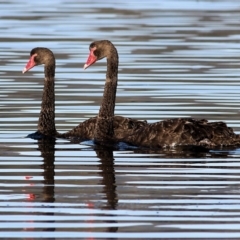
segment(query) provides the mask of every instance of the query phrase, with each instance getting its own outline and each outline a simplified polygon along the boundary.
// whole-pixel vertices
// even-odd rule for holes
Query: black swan
[[[90,51],[89,56],[87,62],[84,66],[84,70],[85,69],[97,61],[103,58],[107,57],[107,67],[106,80],[105,84],[103,97],[100,109],[97,117],[91,118],[81,123],[70,131],[62,135],[65,137],[74,137],[78,138],[86,134],[81,131],[86,131],[85,128],[89,129],[88,139],[94,139],[95,143],[106,145],[112,145],[113,138],[116,142],[124,137],[132,134],[139,129],[148,123],[145,121],[141,121],[133,119],[120,116],[114,116],[115,103],[116,93],[118,78],[118,53],[116,48],[110,41],[106,40],[102,40],[100,41],[96,41],[90,44]]]
[[[28,71],[35,66],[44,64],[44,70],[45,76],[43,93],[42,98],[41,110],[38,122],[38,130],[34,133],[27,136],[36,139],[47,137],[76,138],[80,141],[93,139],[94,135],[96,124],[102,125],[98,117],[94,117],[87,120],[81,123],[70,131],[66,133],[61,134],[56,131],[55,124],[55,97],[54,88],[55,66],[55,57],[52,51],[47,48],[38,47],[31,50],[30,54],[30,58],[28,62],[23,70],[23,74]],[[112,113],[113,118],[110,123],[113,124],[114,138],[119,139],[127,135],[132,133],[143,126],[146,125],[146,121],[140,121],[129,118],[125,118],[120,116],[115,116],[114,117]],[[114,84],[115,90],[111,91],[105,86],[105,94],[107,90],[111,96],[114,91],[114,96],[112,96],[112,100],[113,101],[109,102],[104,93],[105,102],[103,99],[101,110],[103,107],[105,113],[109,108],[109,104],[111,105],[110,109],[111,108],[114,112],[116,87]],[[104,111],[100,110],[100,117],[103,112]],[[108,130],[104,133],[109,134]],[[98,126],[96,129],[100,129]],[[108,83],[105,84],[108,86]],[[118,55],[117,58],[118,61]]]
[[[113,137],[112,141],[119,142],[120,140],[126,143],[132,145],[139,147],[151,148],[155,148],[155,149],[181,146],[189,147],[193,146],[208,149],[230,146],[236,146],[240,145],[240,139],[239,135],[235,134],[232,129],[222,122],[209,122],[204,119],[181,118],[177,119],[170,119],[150,124],[144,124],[142,127],[135,129],[128,134],[124,134],[121,139],[117,139]],[[91,42],[90,49],[90,54],[86,64],[84,66],[85,69],[97,61],[107,56],[107,70],[106,87],[104,93],[103,103],[106,101],[108,104],[102,104],[97,122],[98,122],[98,127],[96,127],[94,137],[98,141],[102,141],[106,136],[111,137],[113,136],[112,127],[112,121],[114,114],[114,109],[115,97],[117,82],[118,65],[117,50],[110,41],[106,40]]]
[[[45,65],[44,68],[45,77],[44,82],[44,87],[43,91],[41,109],[38,122],[38,130],[34,133],[27,136],[34,138],[54,137],[58,135],[55,126],[55,98],[54,87],[55,81],[54,83],[55,71],[55,58],[53,53],[49,49],[37,47],[37,48],[32,49],[29,60],[22,72],[24,73],[28,71],[35,66],[43,64]]]

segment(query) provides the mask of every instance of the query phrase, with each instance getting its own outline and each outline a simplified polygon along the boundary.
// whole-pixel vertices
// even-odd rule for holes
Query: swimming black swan
[[[154,148],[158,149],[160,148],[182,146],[200,146],[208,149],[227,146],[235,146],[240,145],[240,140],[239,135],[235,134],[232,129],[222,122],[209,122],[204,119],[179,118],[177,119],[171,119],[151,124],[145,124],[142,127],[135,129],[128,134],[124,134],[121,139],[117,139],[113,137],[113,142],[121,140],[126,143],[139,147]],[[98,119],[98,127],[96,127],[94,137],[98,141],[102,141],[104,138],[113,136],[112,127],[112,120],[114,115],[115,97],[117,83],[118,63],[117,50],[110,41],[106,40],[91,42],[90,49],[90,53],[87,62],[84,66],[85,69],[97,61],[105,57],[107,58],[107,68],[106,87],[104,91],[104,96]]]
[[[54,137],[58,134],[55,127],[55,97],[54,88],[55,66],[55,58],[53,52],[46,48],[33,48],[30,54],[30,58],[26,66],[23,70],[23,74],[28,71],[35,66],[39,65],[44,64],[44,70],[45,76],[43,93],[42,97],[42,101],[40,114],[38,122],[38,129],[36,133],[28,135],[29,137],[36,138],[41,138],[49,136],[50,137]]]
[[[26,66],[23,70],[23,74],[28,71],[35,66],[43,64],[45,76],[43,93],[42,98],[41,110],[38,122],[38,129],[36,133],[28,135],[29,137],[34,138],[52,137],[71,138],[71,137],[76,138],[80,140],[89,140],[94,138],[96,123],[101,125],[101,121],[96,120],[100,118],[94,117],[89,119],[81,123],[76,127],[72,130],[66,133],[61,134],[56,131],[55,124],[55,97],[54,88],[55,66],[55,57],[52,51],[47,48],[38,47],[31,50],[30,54],[30,58]],[[140,121],[129,118],[125,118],[120,116],[113,116],[112,114],[113,118],[111,121],[111,125],[113,119],[113,132],[116,139],[122,138],[124,136],[132,133],[142,126],[146,125],[146,121]],[[108,111],[109,107],[114,111],[115,101],[116,85],[115,83],[113,87],[113,91],[108,87],[108,83],[106,83],[105,92],[109,92],[112,97],[112,100],[106,99],[106,93],[103,101],[101,109],[105,108],[104,112]],[[103,128],[101,128],[107,135],[109,131]],[[100,116],[102,116],[102,110],[100,110]],[[118,55],[117,57],[117,63],[118,61]],[[114,93],[114,96],[111,94]],[[109,96],[107,93],[107,97]]]
[[[120,116],[114,116],[115,103],[116,93],[118,78],[118,53],[116,48],[111,42],[106,40],[96,41],[91,44],[89,48],[90,50],[89,56],[87,62],[84,66],[84,70],[98,60],[107,57],[107,67],[106,80],[105,84],[103,97],[101,105],[98,116],[90,119],[80,124],[76,127],[67,133],[63,134],[64,137],[77,137],[84,135],[82,132],[85,128],[83,125],[93,125],[90,130],[90,135],[89,133],[88,138],[94,139],[95,143],[106,145],[111,145],[114,138],[116,142],[126,136],[130,135],[148,123],[145,121],[140,121],[133,119]]]

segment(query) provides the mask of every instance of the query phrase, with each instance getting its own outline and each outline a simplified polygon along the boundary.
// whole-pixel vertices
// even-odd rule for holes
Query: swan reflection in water
[[[66,216],[78,216],[82,217],[81,212],[81,208],[86,209],[93,208],[93,210],[97,210],[101,209],[100,213],[95,213],[92,218],[92,222],[97,214],[99,216],[99,220],[97,220],[96,224],[100,221],[106,223],[104,228],[106,232],[117,232],[119,228],[116,218],[119,214],[114,215],[114,211],[118,211],[118,203],[119,199],[117,191],[117,186],[115,172],[115,162],[113,150],[106,148],[101,148],[95,149],[96,155],[99,160],[98,168],[101,179],[98,183],[102,188],[101,192],[104,194],[97,194],[97,199],[91,197],[91,192],[89,196],[86,190],[86,196],[82,197],[83,196],[76,195],[82,203],[76,210],[76,214],[65,212]],[[36,203],[43,202],[42,211],[38,210],[42,216],[49,216],[49,221],[47,217],[43,222],[47,226],[42,229],[42,231],[50,231],[52,232],[57,231],[54,223],[59,223],[58,219],[59,213],[56,211],[59,206],[55,205],[56,200],[55,195],[56,188],[55,183],[55,139],[43,139],[38,141],[38,150],[40,151],[43,163],[39,166],[43,169],[43,177],[41,191],[40,193],[38,187],[31,188],[32,193],[31,196],[35,196],[31,200]],[[189,151],[162,153],[150,150],[146,153],[140,152],[140,150],[136,150],[132,153],[142,154],[145,159],[147,154],[156,154],[156,157],[159,157],[159,165],[155,166],[162,169],[167,169],[171,175],[171,168],[193,168],[195,163],[196,164],[202,163],[204,167],[205,159],[217,158],[221,159],[226,157],[229,158],[228,154],[232,154],[232,150],[230,148],[229,151],[216,152],[193,152]],[[82,225],[84,220],[80,220],[73,221],[76,223],[79,222],[79,228],[74,228],[75,231],[98,231],[100,228],[91,227],[90,223],[88,228]],[[61,189],[66,191],[67,187],[62,187],[57,191],[62,195],[66,195],[66,192],[60,192]],[[167,193],[169,198],[174,198],[174,192],[168,191]],[[200,194],[202,188],[194,190],[196,194]],[[138,168],[149,168],[146,164],[142,167],[140,162]],[[101,220],[101,216],[105,217],[109,220]],[[77,181],[79,186],[81,185],[80,180],[74,180]],[[172,181],[177,180],[173,176]],[[174,161],[175,158],[180,158],[176,161]],[[192,162],[191,159],[192,157],[195,157]],[[160,175],[158,180],[162,179]],[[128,153],[128,157],[132,154]],[[209,167],[207,163],[205,167]],[[149,167],[152,167],[150,162]],[[190,189],[192,194],[194,192]],[[173,159],[170,162],[169,159]]]
[[[30,200],[37,203],[42,202],[43,204],[42,208],[45,208],[41,214],[45,216],[51,216],[48,220],[42,221],[46,224],[46,228],[42,229],[42,231],[57,231],[53,224],[58,221],[58,215],[54,209],[56,208],[55,204],[55,175],[56,177],[55,168],[55,148],[56,140],[53,138],[46,138],[44,139],[38,140],[38,149],[41,155],[43,164],[39,167],[43,169],[42,191],[39,194],[39,188],[33,185],[31,188],[29,195]],[[109,149],[98,149],[100,150],[95,150],[96,154],[99,159],[99,175],[102,177],[98,185],[103,186],[102,193],[104,193],[102,207],[104,216],[109,216],[111,219],[112,213],[108,215],[107,210],[116,210],[118,201],[118,198],[116,190],[116,186],[114,164],[113,151]],[[106,221],[107,232],[116,232],[118,228],[115,220]],[[95,208],[94,204],[88,204],[92,202],[88,197],[84,197],[83,201],[84,201],[83,205],[91,208]],[[78,230],[82,231],[83,229],[81,225],[83,221],[80,219]],[[111,226],[111,223],[114,223],[114,226]],[[62,192],[61,195],[63,195],[66,193]],[[91,230],[90,227],[87,231]],[[98,208],[100,206],[95,206]],[[27,231],[30,229],[26,229]]]
[[[116,181],[115,177],[114,160],[113,151],[110,149],[98,149],[100,150],[95,150],[98,158],[99,158],[100,162],[99,167],[99,173],[102,178],[103,179],[99,182],[103,187],[104,198],[107,200],[106,205],[102,207],[103,209],[110,210],[117,210],[118,202],[118,198]],[[115,232],[119,229],[117,226],[113,227],[109,226],[107,230],[109,232]],[[115,220],[111,220],[106,222],[112,224],[117,223]],[[112,214],[103,214],[106,216],[115,216]]]

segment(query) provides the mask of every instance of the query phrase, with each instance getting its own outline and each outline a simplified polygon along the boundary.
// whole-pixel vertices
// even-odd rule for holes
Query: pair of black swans
[[[79,139],[79,141],[88,140],[94,140],[94,143],[106,146],[116,146],[119,142],[123,142],[129,145],[142,148],[161,149],[179,147],[198,147],[206,149],[216,149],[226,147],[236,147],[240,146],[240,139],[239,135],[234,133],[232,128],[228,127],[224,122],[209,122],[204,119],[181,118],[165,120],[150,124],[146,122],[120,116],[114,116],[115,101],[118,78],[118,52],[114,45],[108,40],[102,40],[91,43],[89,47],[90,53],[84,68],[84,70],[100,59],[107,58],[107,69],[105,87],[102,101],[98,116],[89,119],[81,123],[70,131],[62,134],[57,132],[55,126],[55,97],[54,88],[55,66],[55,57],[51,50],[44,48],[35,48],[31,51],[29,60],[23,71],[25,73],[35,66],[43,64],[44,68],[45,77],[40,116],[38,123],[38,131],[33,135],[39,137],[49,137],[72,138]]]

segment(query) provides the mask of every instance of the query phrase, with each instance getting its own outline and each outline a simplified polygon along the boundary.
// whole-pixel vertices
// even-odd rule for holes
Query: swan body
[[[132,145],[140,147],[157,149],[181,146],[196,146],[203,147],[207,149],[213,149],[226,147],[231,146],[240,146],[240,140],[239,135],[235,134],[232,128],[228,127],[224,122],[210,122],[205,119],[178,118],[176,119],[170,119],[150,124],[149,124],[134,132],[133,134],[123,137],[122,141]]]
[[[120,116],[114,116],[113,121],[113,125],[114,139],[121,139],[124,137],[132,134],[139,129],[144,126],[146,126],[147,122],[145,121],[141,121],[130,118],[128,118]],[[93,117],[81,123],[77,126],[75,127],[71,130],[63,134],[61,134],[61,137],[72,139],[75,139],[79,141],[90,140],[94,139],[94,135],[95,127],[97,123],[97,117]]]

